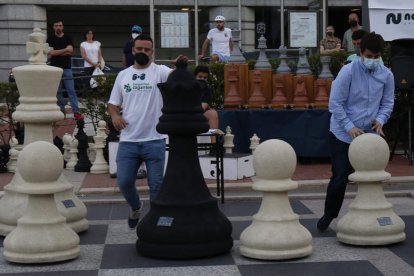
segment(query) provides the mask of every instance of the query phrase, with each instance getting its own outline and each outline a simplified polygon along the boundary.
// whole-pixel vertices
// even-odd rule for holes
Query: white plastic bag
[[[98,67],[96,68],[95,68],[92,74],[92,76],[95,76],[104,75],[103,71]],[[91,76],[90,83],[90,87],[92,88],[96,88],[98,86],[98,82],[92,77]]]

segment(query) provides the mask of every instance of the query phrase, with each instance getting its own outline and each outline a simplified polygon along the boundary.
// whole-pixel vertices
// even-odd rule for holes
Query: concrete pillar
[[[35,5],[19,5],[8,4],[4,5],[0,5],[0,82],[4,82],[8,80],[9,71],[14,67],[22,65],[27,63],[28,57],[26,50],[26,43],[28,35],[33,32],[33,28],[41,28],[42,30],[46,30],[47,24],[46,8]]]
[[[242,50],[245,51],[253,51],[255,48],[255,13],[253,8],[245,7],[241,7],[241,24],[242,30],[241,34]],[[237,6],[225,6],[223,7],[214,7],[210,8],[209,13],[210,27],[215,28],[214,19],[217,15],[222,15],[226,18],[226,22],[225,27],[236,30],[238,29],[238,11]]]

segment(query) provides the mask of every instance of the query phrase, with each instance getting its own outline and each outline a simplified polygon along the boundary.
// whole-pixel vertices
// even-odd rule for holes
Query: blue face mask
[[[375,59],[371,59],[363,57],[363,62],[366,68],[370,70],[374,70],[379,66],[380,62],[380,58]]]

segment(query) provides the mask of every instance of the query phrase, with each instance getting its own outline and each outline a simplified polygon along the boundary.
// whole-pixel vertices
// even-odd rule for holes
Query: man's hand
[[[371,129],[375,131],[376,131],[376,133],[384,137],[385,137],[385,135],[383,131],[382,130],[382,126],[378,121],[374,120],[373,120],[371,124]]]
[[[348,131],[348,133],[353,139],[360,135],[361,135],[365,133],[364,131],[358,128],[354,127]]]
[[[124,129],[128,125],[127,123],[121,115],[117,115],[110,117],[112,118],[112,122],[116,130],[120,131],[120,130]]]
[[[184,55],[180,54],[174,61],[174,65],[175,64],[179,61],[183,61],[188,63],[188,57]]]

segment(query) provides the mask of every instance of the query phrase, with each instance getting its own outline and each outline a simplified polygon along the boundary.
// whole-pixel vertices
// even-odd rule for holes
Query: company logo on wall
[[[388,13],[386,16],[386,24],[413,24],[414,26],[414,13],[411,14],[409,13],[404,14],[404,15],[400,13]]]

